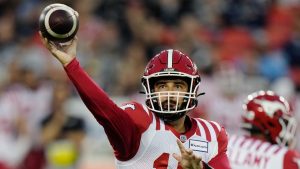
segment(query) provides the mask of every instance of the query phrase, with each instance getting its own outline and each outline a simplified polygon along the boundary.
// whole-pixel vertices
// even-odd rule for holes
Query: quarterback
[[[230,168],[228,158],[226,153],[228,141],[226,131],[218,123],[201,119],[191,118],[186,114],[195,107],[197,103],[198,90],[200,79],[197,68],[187,55],[177,50],[165,50],[159,53],[151,59],[146,68],[142,80],[142,84],[145,90],[146,99],[145,106],[135,102],[126,103],[120,107],[115,104],[108,96],[88,75],[81,67],[76,57],[77,38],[75,38],[71,44],[60,48],[47,40],[42,38],[45,46],[63,65],[67,74],[77,90],[83,101],[100,125],[102,125],[114,150],[116,161],[116,165],[118,169],[205,169],[209,168],[222,169],[226,169]]]
[[[243,122],[243,128],[250,134],[247,136],[238,136],[234,135],[230,137],[228,148],[228,153],[230,160],[232,169],[300,169],[300,154],[290,148],[293,148],[295,140],[294,141],[297,124],[295,119],[291,114],[288,102],[282,97],[271,91],[260,91],[249,95],[246,102],[243,107],[245,111],[242,116]]]

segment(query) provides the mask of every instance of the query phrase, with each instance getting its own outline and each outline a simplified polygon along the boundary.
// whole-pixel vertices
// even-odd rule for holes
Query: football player
[[[276,94],[272,91],[260,91],[249,95],[244,105],[243,106],[244,112],[242,116],[243,124],[243,128],[250,134],[247,136],[238,136],[236,135],[230,136],[228,147],[228,155],[230,159],[231,167],[234,169],[300,169],[300,154],[294,150],[292,150],[295,144],[295,134],[297,125],[296,120],[291,114],[289,104],[283,97]]]
[[[99,123],[104,129],[113,148],[116,159],[116,166],[120,169],[183,169],[201,169],[205,168],[226,169],[230,168],[228,158],[226,154],[228,141],[226,131],[218,123],[201,119],[190,118],[187,113],[195,107],[197,103],[198,90],[200,79],[196,66],[187,55],[177,50],[164,50],[151,59],[146,68],[142,80],[142,84],[145,90],[146,99],[145,106],[135,102],[126,103],[121,108],[115,104],[108,96],[88,75],[81,67],[76,57],[76,53],[77,39],[75,38],[71,44],[60,48],[45,39],[42,39],[46,47],[62,64],[67,74],[77,90],[83,101]]]

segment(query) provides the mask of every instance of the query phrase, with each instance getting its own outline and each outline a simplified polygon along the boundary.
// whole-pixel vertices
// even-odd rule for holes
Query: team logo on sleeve
[[[193,150],[194,151],[204,152],[208,153],[208,143],[207,141],[197,140],[191,140],[193,139],[189,140],[189,148]]]
[[[135,105],[133,104],[127,104],[120,107],[120,108],[124,110],[128,108],[132,108],[130,109],[135,110]]]

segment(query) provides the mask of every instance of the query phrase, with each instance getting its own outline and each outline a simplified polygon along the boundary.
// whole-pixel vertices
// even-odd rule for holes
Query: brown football
[[[77,32],[79,27],[79,24],[78,13],[70,7],[66,5],[57,3],[49,5],[48,6],[44,8],[40,16],[39,21],[39,29],[41,32],[43,37],[47,38],[48,40],[56,42],[61,43],[67,42],[73,39]]]

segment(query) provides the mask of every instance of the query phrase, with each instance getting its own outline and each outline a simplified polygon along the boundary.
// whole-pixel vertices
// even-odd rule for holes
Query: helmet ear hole
[[[152,98],[153,103],[158,103],[158,99],[154,98],[153,100]]]
[[[275,118],[279,119],[282,115],[282,111],[278,110],[276,112],[275,110],[274,117]]]
[[[198,100],[197,99],[193,99],[192,102],[192,104],[196,105],[195,106],[195,108],[198,104]]]

